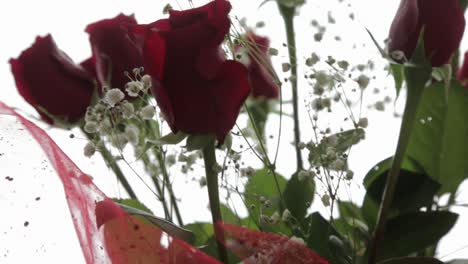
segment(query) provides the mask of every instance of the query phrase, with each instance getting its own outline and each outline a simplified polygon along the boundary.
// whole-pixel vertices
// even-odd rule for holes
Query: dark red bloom
[[[139,32],[145,36],[144,54],[146,71],[153,77],[152,91],[169,125],[174,132],[179,131],[194,134],[214,134],[220,142],[234,125],[241,106],[250,92],[246,68],[240,63],[230,60],[226,60],[220,45],[229,31],[230,23],[228,16],[231,6],[229,2],[224,0],[216,0],[202,7],[181,11],[170,11],[170,17],[139,28]]]
[[[116,88],[124,89],[125,85],[130,80],[124,74],[125,71],[131,73],[133,69],[143,66],[143,61],[141,51],[141,43],[136,39],[131,38],[128,31],[129,27],[136,25],[137,23],[133,15],[129,16],[121,14],[111,19],[105,19],[91,24],[86,27],[86,32],[89,33],[93,56],[91,61],[94,65],[96,76],[100,84]]]
[[[437,67],[449,62],[450,57],[458,47],[464,32],[465,24],[464,14],[459,0],[402,0],[392,23],[389,36],[389,52],[397,50],[404,52],[407,58],[411,58],[413,52],[417,44],[418,39],[422,29],[424,26],[424,41],[426,56],[430,59],[432,66]]]
[[[63,51],[59,50],[51,36],[48,35],[44,37],[37,37],[33,45],[22,53],[17,59],[10,59],[11,67],[16,83],[19,92],[27,102],[33,106],[40,114],[43,120],[51,124],[57,124],[68,125],[76,122],[84,116],[86,109],[90,104],[94,86],[92,78],[81,66],[74,63]]]
[[[263,97],[271,99],[275,99],[278,98],[279,92],[279,88],[274,79],[273,70],[268,52],[270,43],[268,38],[257,35],[250,31],[242,37],[245,37],[246,44],[242,46],[238,45],[235,49],[237,53],[241,56],[241,60],[247,67],[249,75],[250,86],[252,90],[252,97]],[[242,56],[247,56],[247,59],[242,58]],[[241,54],[246,53],[248,54]]]

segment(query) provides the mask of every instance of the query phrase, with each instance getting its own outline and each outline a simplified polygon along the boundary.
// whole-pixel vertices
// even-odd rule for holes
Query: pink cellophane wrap
[[[219,264],[220,262],[188,244],[165,233],[157,227],[145,221],[129,215],[94,185],[92,178],[81,171],[74,163],[43,130],[4,104],[0,101],[0,120],[7,116],[14,116],[22,127],[26,129],[38,143],[62,182],[72,220],[86,263],[91,264],[105,263],[122,264],[136,263],[147,264],[173,264],[194,263]],[[219,223],[220,227],[226,234],[225,246],[247,264],[261,263],[278,264],[328,264],[329,262],[311,250],[305,245],[288,237],[266,233],[228,224]],[[53,226],[44,226],[43,228],[58,232]],[[13,177],[5,176],[5,181],[13,181]],[[20,166],[31,166],[27,160]],[[27,227],[29,223],[25,222],[23,226]],[[25,130],[22,128],[14,128],[18,130]],[[5,139],[0,134],[0,140]],[[0,150],[0,155],[6,154]],[[13,148],[16,144],[10,143]],[[16,140],[11,138],[8,142]]]

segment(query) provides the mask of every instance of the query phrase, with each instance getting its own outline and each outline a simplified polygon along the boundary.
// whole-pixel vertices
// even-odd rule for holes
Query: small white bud
[[[268,52],[270,56],[277,56],[279,53],[277,49],[275,48],[269,48]]]
[[[330,168],[337,171],[341,171],[345,169],[346,168],[346,164],[344,160],[340,158],[337,159],[331,163],[330,167],[332,167]]]
[[[340,68],[344,70],[347,70],[349,66],[349,63],[347,61],[341,60],[343,61],[338,61],[338,63],[337,63]]]
[[[307,171],[302,170],[298,173],[298,180],[301,182],[306,180],[307,178],[308,180],[309,174]]]
[[[303,149],[305,149],[306,145],[307,144],[303,142],[299,142],[298,144],[298,148],[302,150]]]
[[[314,40],[318,42],[319,42],[321,41],[323,37],[323,33],[322,32],[318,32],[314,34]]]
[[[346,180],[352,180],[354,176],[354,172],[350,170],[347,170],[346,173]]]
[[[123,149],[128,142],[128,140],[125,134],[123,133],[117,133],[119,134],[114,134],[110,136],[110,141],[112,145],[118,149]]]
[[[140,91],[142,91],[144,88],[144,83],[139,81],[131,81],[126,84],[126,88],[125,89],[127,93],[130,97],[137,97]]]
[[[134,145],[136,145],[138,144],[139,136],[139,130],[136,126],[132,125],[128,125],[130,126],[126,126],[125,130],[125,134],[128,141]]]
[[[391,58],[397,61],[400,61],[404,60],[405,56],[404,52],[399,50],[395,50],[390,53]]]
[[[329,145],[332,146],[337,146],[338,142],[338,137],[336,135],[332,135],[328,137],[327,140]]]
[[[98,125],[97,123],[93,121],[89,121],[88,123],[87,121],[84,127],[84,130],[88,133],[96,133],[98,129]]]
[[[290,239],[290,241],[295,242],[293,243],[298,243],[304,245],[306,245],[304,240],[301,238],[294,236],[293,235]]]
[[[291,69],[291,65],[288,63],[282,63],[282,71],[285,72],[289,71]]]
[[[360,127],[365,128],[369,127],[368,126],[368,119],[366,118],[360,118],[357,125]]]
[[[93,142],[89,142],[85,145],[84,150],[84,155],[89,158],[89,157],[93,156],[96,150],[96,148]]]
[[[253,169],[253,168],[249,166],[249,167],[241,169],[242,176],[251,177],[255,174],[255,169]]]
[[[150,105],[143,107],[140,111],[140,115],[143,119],[147,120],[151,120],[155,114],[156,113],[155,108],[151,105]]]
[[[380,111],[384,111],[385,110],[385,106],[384,102],[380,101],[376,102],[374,106],[376,110]]]
[[[114,107],[114,106],[125,98],[125,94],[119,89],[118,88],[114,88],[107,91],[104,97],[104,101],[109,105],[112,107]]]
[[[330,196],[328,194],[324,194],[321,198],[321,200],[324,206],[326,207],[330,206]]]
[[[203,187],[207,185],[207,182],[206,177],[201,177],[199,181],[200,188],[201,187]]]
[[[99,128],[100,132],[106,134],[110,134],[112,131],[112,124],[109,118],[104,118],[99,125]]]
[[[360,88],[363,89],[367,88],[369,84],[370,80],[366,75],[360,75],[357,80],[357,84],[358,83]]]
[[[131,118],[134,114],[134,108],[133,104],[127,101],[125,101],[125,102],[121,104],[122,114],[125,119]]]
[[[141,78],[141,82],[143,82],[144,86],[144,90],[142,91],[146,92],[149,88],[150,89],[152,85],[152,79],[150,75],[145,75]]]
[[[285,209],[282,214],[282,217],[281,218],[283,222],[288,222],[291,218],[292,217],[291,212],[287,209]]]

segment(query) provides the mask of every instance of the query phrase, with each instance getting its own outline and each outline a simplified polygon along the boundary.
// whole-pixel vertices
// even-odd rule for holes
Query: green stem
[[[219,258],[224,263],[228,263],[227,251],[224,245],[224,235],[223,231],[218,224],[222,222],[221,208],[220,206],[218,184],[218,173],[216,170],[217,163],[215,153],[215,143],[212,139],[211,142],[202,148],[203,154],[206,174],[208,193],[211,212],[215,235],[217,243]]]
[[[168,173],[162,152],[163,150],[161,147],[159,150],[153,149],[153,153],[157,159],[162,172],[163,180],[164,183],[162,189],[161,195],[164,196],[164,189],[166,185],[169,193],[169,195],[171,204],[174,209],[179,225],[183,227],[183,222],[178,205],[172,186],[170,182],[169,173]],[[149,121],[146,121],[145,124],[151,139],[155,139],[159,138],[158,131],[153,127]]]
[[[430,69],[428,73],[426,67],[414,67],[410,66],[405,68],[405,76],[407,83],[407,95],[397,147],[393,160],[391,168],[388,175],[382,201],[380,205],[375,232],[370,245],[369,256],[369,264],[377,262],[379,247],[384,237],[387,219],[389,215],[391,206],[395,193],[395,191],[401,167],[411,135],[411,132],[416,122],[417,112],[419,104],[426,82],[430,76]]]
[[[129,196],[133,199],[137,199],[136,195],[119,166],[110,152],[104,145],[99,150],[107,166],[113,171],[116,176],[118,180],[122,185]],[[99,136],[95,135],[94,136],[82,130],[86,137],[91,140],[94,137],[95,140],[99,141]]]
[[[299,116],[298,101],[298,92],[297,69],[297,62],[296,47],[295,38],[294,23],[295,7],[287,7],[278,3],[278,7],[284,21],[286,31],[288,50],[289,57],[291,68],[291,76],[290,80],[292,89],[293,117],[294,123],[294,141],[296,153],[297,171],[303,170],[303,163],[301,149],[299,148],[300,138]]]
[[[155,150],[155,154],[157,158],[162,171],[163,179],[163,180],[166,184],[168,190],[171,203],[176,215],[177,220],[180,226],[184,225],[180,212],[176,198],[173,190],[172,185],[170,182],[169,176],[164,160],[163,156],[161,152],[156,152]]]
[[[150,169],[150,166],[151,162],[147,154],[146,153],[142,155],[142,160],[145,166],[150,174],[152,180],[155,186],[157,194],[158,194],[161,202],[162,203],[166,219],[167,219],[172,222],[172,218],[170,212],[166,203],[166,201],[160,185],[157,178],[157,175],[153,175]]]

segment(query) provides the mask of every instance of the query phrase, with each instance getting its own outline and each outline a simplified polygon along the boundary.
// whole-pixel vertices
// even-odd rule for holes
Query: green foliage
[[[454,225],[458,217],[457,214],[445,211],[435,211],[433,212],[413,212],[397,216],[388,221],[386,231],[384,237],[385,242],[382,246],[381,253],[382,258],[401,257],[417,252],[437,243]]]
[[[316,146],[308,146],[309,151],[309,161],[311,165],[318,166],[322,166],[327,167],[330,165],[328,161],[322,157],[327,151],[327,149],[330,145],[331,138],[336,137],[337,141],[334,147],[337,155],[342,155],[346,153],[352,146],[360,142],[365,136],[365,131],[360,128],[358,129],[354,129],[348,130],[323,138],[320,143]]]
[[[279,203],[280,205],[280,193],[283,192],[286,186],[286,181],[284,177],[278,174],[277,173],[278,188],[275,181],[274,176],[268,169],[261,169],[256,172],[255,175],[250,178],[245,187],[245,201],[251,215],[258,223],[260,214],[271,216],[275,212],[280,212]],[[265,202],[260,201],[264,199],[269,206],[266,206]]]
[[[120,199],[114,198],[113,201],[121,205],[124,205],[133,208],[138,209],[147,213],[152,214],[154,213],[147,207],[147,206],[135,199]]]
[[[430,205],[434,197],[440,188],[440,184],[424,174],[422,168],[413,159],[407,158],[403,162],[401,167],[400,176],[395,191],[396,195],[391,206],[393,216],[398,213],[414,210],[418,211],[421,207]],[[363,203],[361,211],[362,218],[367,224],[370,230],[374,229],[380,201],[385,187],[385,183],[392,163],[392,156],[376,164],[365,176],[363,184],[367,191]]]
[[[295,173],[287,183],[283,195],[287,208],[291,213],[294,218],[301,223],[302,223],[306,215],[308,209],[313,201],[315,188],[314,183],[312,179],[305,179],[301,181],[299,180],[298,173]]]
[[[187,134],[180,132],[179,132],[175,134],[174,133],[170,133],[164,136],[154,140],[149,141],[156,145],[160,146],[163,145],[172,145],[177,144],[184,140],[187,136]]]
[[[444,193],[448,192],[453,193],[457,190],[460,183],[467,178],[468,170],[468,162],[465,161],[468,156],[468,124],[468,91],[457,82],[452,81],[446,101],[444,83],[435,83],[426,89],[422,97],[417,117],[418,121],[414,128],[409,146],[408,147],[407,154],[418,162],[422,166],[429,176],[442,185],[440,192]]]
[[[212,237],[214,233],[213,226],[211,223],[197,222],[195,223],[189,224],[184,226],[184,228],[193,232],[194,236],[194,240],[191,244],[198,247],[206,245],[210,237]]]
[[[209,144],[214,140],[214,137],[212,135],[206,134],[200,134],[196,135],[189,135],[187,138],[186,147],[188,151],[198,150],[203,148]]]
[[[339,233],[331,226],[329,222],[325,219],[317,212],[316,212],[308,216],[306,220],[308,224],[308,232],[305,239],[308,246],[310,248],[333,263],[350,263],[347,254],[343,255],[343,252],[347,252],[347,246],[343,242]]]
[[[394,258],[388,259],[378,262],[378,264],[443,264],[443,262],[437,259],[430,257],[402,257],[400,258]]]
[[[398,98],[398,96],[400,92],[404,81],[404,77],[403,70],[404,66],[400,64],[396,64],[392,63],[391,65],[390,63],[390,71],[394,79],[395,83],[396,94]]]
[[[409,211],[417,211],[422,207],[432,205],[433,200],[441,185],[426,175],[409,171],[402,168],[397,184],[395,193],[398,194],[394,197],[391,208],[400,212]],[[374,181],[367,187],[367,195],[376,202],[380,204],[385,187],[386,179],[387,181],[388,171],[385,171]]]
[[[138,201],[134,199],[114,199],[115,202],[127,213],[147,223],[154,225],[158,227],[169,234],[173,236],[188,242],[192,241],[194,239],[194,235],[190,230],[184,229],[170,222],[163,218],[155,216],[147,207]]]

